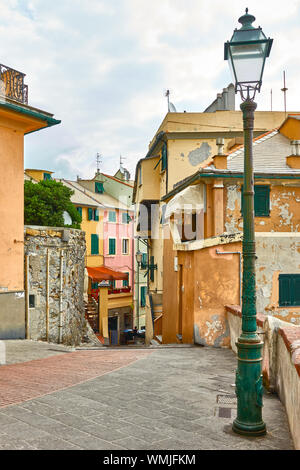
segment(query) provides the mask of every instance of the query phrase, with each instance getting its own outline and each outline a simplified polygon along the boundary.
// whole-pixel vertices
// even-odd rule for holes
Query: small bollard
[[[6,363],[6,346],[4,342],[2,341],[0,341],[0,365],[5,365]]]

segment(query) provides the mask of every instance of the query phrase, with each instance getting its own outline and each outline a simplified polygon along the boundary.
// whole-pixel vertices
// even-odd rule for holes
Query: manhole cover
[[[236,395],[217,395],[217,403],[220,404],[235,405],[237,404],[237,400]]]

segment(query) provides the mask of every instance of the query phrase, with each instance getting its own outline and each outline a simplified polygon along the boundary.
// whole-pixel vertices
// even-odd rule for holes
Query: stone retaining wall
[[[25,226],[24,240],[25,246],[25,271],[26,311],[28,338],[35,340],[43,340],[54,343],[63,343],[69,345],[77,345],[81,343],[83,338],[88,332],[84,315],[84,303],[83,296],[86,242],[85,241],[85,233],[81,230],[45,227]]]
[[[258,333],[260,331],[264,340],[263,361],[263,368],[264,384],[266,388],[278,394],[286,409],[288,419],[291,433],[294,441],[295,448],[300,450],[300,326],[293,325],[273,317],[260,314],[258,314],[257,319]],[[230,329],[231,343],[232,349],[237,353],[236,342],[241,332],[242,315],[240,306],[226,306],[227,317]]]

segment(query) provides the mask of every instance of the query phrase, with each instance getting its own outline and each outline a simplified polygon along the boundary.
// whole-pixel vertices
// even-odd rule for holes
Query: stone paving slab
[[[237,360],[231,349],[197,348],[165,348],[145,355],[143,351],[129,351],[137,356],[130,363],[109,373],[89,379],[79,384],[12,406],[5,406],[0,409],[0,449],[42,449],[155,450],[293,450],[293,445],[284,408],[276,395],[265,394],[263,415],[268,429],[267,436],[256,438],[246,438],[233,433],[231,427],[236,411],[233,387]],[[83,359],[80,350],[78,362],[71,352],[60,357],[72,357],[70,365],[76,374],[76,367],[95,367],[95,354],[105,359],[107,351],[88,351]],[[227,404],[222,402],[224,396],[230,400]],[[127,354],[125,349],[120,354]],[[41,361],[49,362],[49,358]]]
[[[150,351],[121,351],[102,350],[100,351],[79,351],[48,356],[42,359],[38,359],[27,362],[18,362],[8,365],[0,366],[0,409],[5,406],[24,402],[43,395],[51,393],[58,390],[64,389],[89,380],[125,366],[151,353]],[[77,406],[79,399],[74,398],[73,407]]]

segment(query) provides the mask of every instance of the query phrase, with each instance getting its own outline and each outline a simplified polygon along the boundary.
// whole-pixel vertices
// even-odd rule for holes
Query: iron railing
[[[24,80],[25,74],[4,65],[0,63],[0,95],[22,103],[24,104],[28,104],[28,86],[24,84]]]

